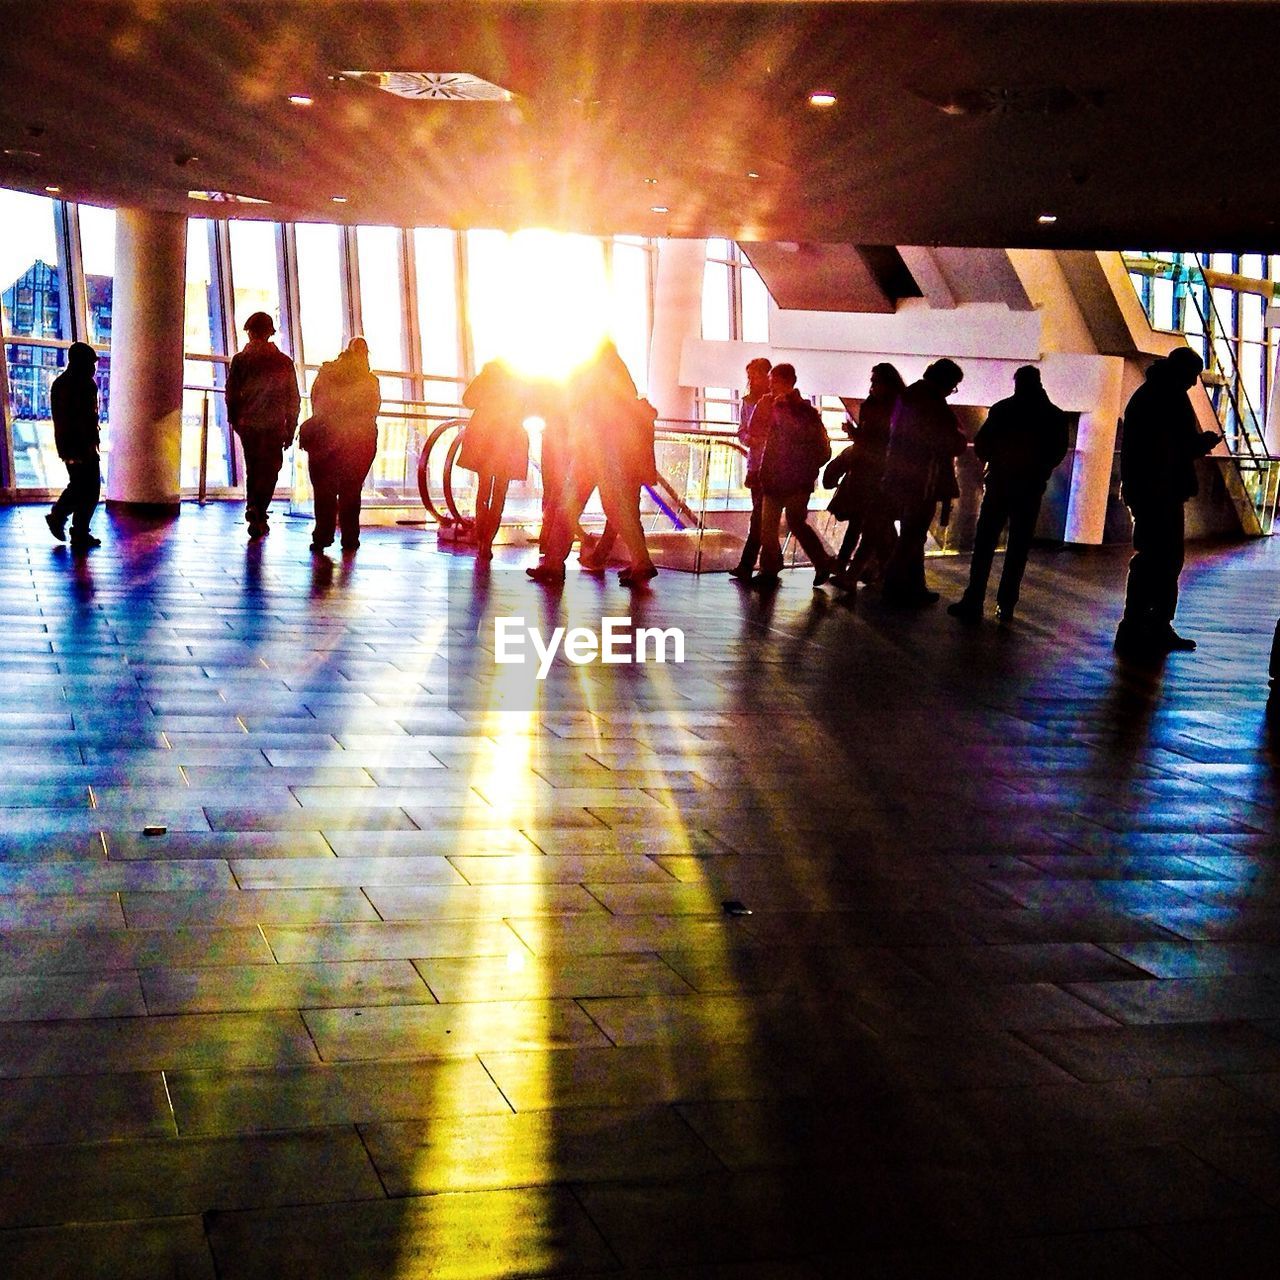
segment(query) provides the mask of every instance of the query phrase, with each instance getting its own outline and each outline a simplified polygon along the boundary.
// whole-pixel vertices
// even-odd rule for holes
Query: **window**
[[[428,402],[456,405],[460,402],[464,373],[461,341],[457,270],[457,233],[441,228],[418,228],[413,232],[421,367],[425,380],[423,395]]]
[[[250,315],[260,311],[272,316],[277,328],[281,328],[279,310],[279,275],[276,247],[276,228],[274,223],[234,220],[229,225],[232,277],[234,292],[234,340],[238,350],[248,340],[242,327]],[[287,346],[286,342],[279,336],[274,340]]]
[[[295,229],[297,256],[299,320],[302,338],[302,358],[313,370],[323,363],[336,357],[342,349],[346,320],[342,282],[343,270],[341,229],[334,224],[298,224]]]
[[[407,366],[404,332],[401,233],[397,228],[362,226],[357,229],[362,333],[369,345],[371,365],[378,370],[405,370]],[[402,379],[382,377],[384,398],[403,399],[406,393]]]

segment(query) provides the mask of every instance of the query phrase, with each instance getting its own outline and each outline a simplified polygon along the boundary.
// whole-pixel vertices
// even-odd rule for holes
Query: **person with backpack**
[[[761,415],[762,432],[766,441],[760,465],[759,483],[762,496],[760,570],[750,585],[765,591],[777,587],[783,562],[780,532],[781,519],[785,513],[790,532],[800,544],[815,568],[814,587],[822,586],[830,577],[833,560],[815,530],[808,523],[808,503],[822,468],[832,455],[822,415],[796,390],[796,372],[792,364],[775,364],[770,373],[770,394],[758,404],[751,422]]]

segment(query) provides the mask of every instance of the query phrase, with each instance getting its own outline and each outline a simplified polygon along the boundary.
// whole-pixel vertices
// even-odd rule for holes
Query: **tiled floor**
[[[1120,552],[1038,554],[1018,624],[1008,630],[837,603],[797,572],[765,603],[717,577],[664,574],[633,606],[644,623],[685,628],[685,666],[558,667],[535,695],[465,636],[493,612],[591,625],[631,604],[618,586],[574,575],[560,601],[525,581],[515,554],[484,579],[417,529],[373,529],[355,560],[311,560],[306,523],[281,519],[265,546],[246,549],[235,510],[187,508],[172,526],[104,522],[105,545],[85,561],[50,546],[39,509],[0,509],[0,765],[0,1274],[7,1276],[398,1278],[598,1273],[745,1280],[821,1277],[1255,1275],[1270,1272],[1280,1240],[1280,891],[1274,759],[1263,715],[1266,657],[1280,596],[1280,543],[1199,551],[1186,575],[1182,624],[1202,649],[1147,670],[1119,664],[1110,647],[1126,557]],[[950,598],[966,566],[955,560],[930,570]]]

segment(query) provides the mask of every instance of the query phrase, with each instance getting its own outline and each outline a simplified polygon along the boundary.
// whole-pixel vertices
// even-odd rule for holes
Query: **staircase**
[[[1214,289],[1228,283],[1226,278],[1206,269],[1196,254],[1124,254],[1124,264],[1130,279],[1170,281],[1173,292],[1173,316],[1176,329],[1206,362],[1201,385],[1221,430],[1230,462],[1222,471],[1225,485],[1240,517],[1242,530],[1248,535],[1265,536],[1275,531],[1277,500],[1280,489],[1280,459],[1270,455],[1264,434],[1262,414],[1253,402],[1238,366],[1231,328],[1223,323]],[[1157,326],[1153,289],[1134,288],[1153,331],[1169,332]],[[1234,278],[1229,283],[1238,288],[1239,280]]]

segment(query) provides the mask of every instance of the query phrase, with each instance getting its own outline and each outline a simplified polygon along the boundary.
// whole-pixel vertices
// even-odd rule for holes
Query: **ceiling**
[[[1280,174],[1276,151],[1280,6],[1260,2],[914,3],[613,3],[608,0],[436,3],[420,0],[132,0],[0,0],[0,185],[38,191],[55,184],[73,199],[209,213],[185,194],[193,188],[231,191],[271,202],[215,211],[273,218],[453,226],[549,226],[587,231],[860,244],[1280,249]],[[511,102],[408,101],[338,75],[351,70],[470,72],[513,92]],[[811,90],[831,90],[838,102],[824,111],[807,103]],[[288,94],[311,95],[312,106],[290,105]]]

